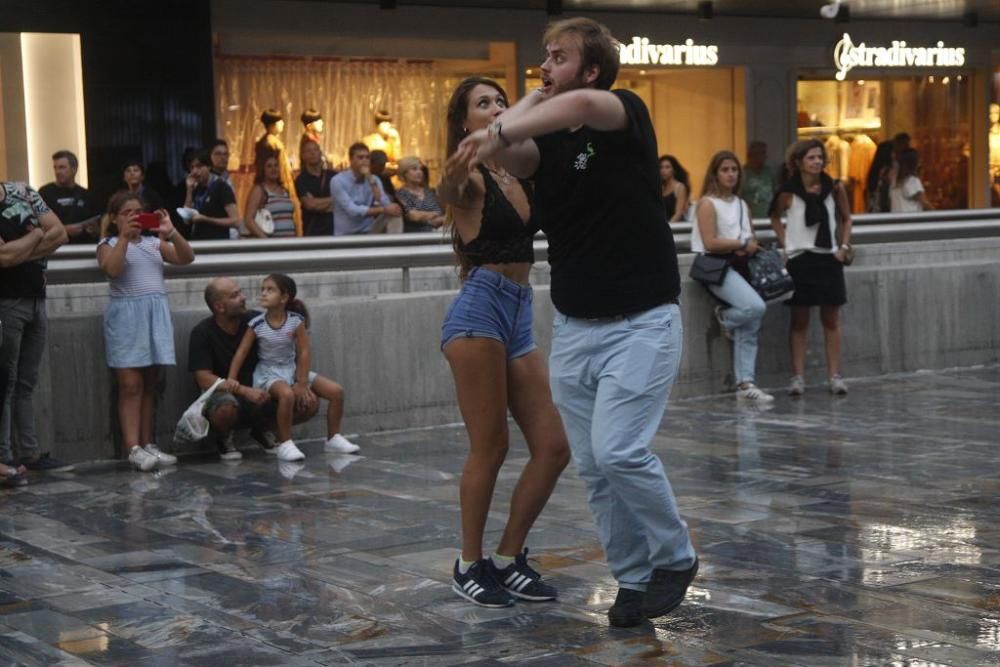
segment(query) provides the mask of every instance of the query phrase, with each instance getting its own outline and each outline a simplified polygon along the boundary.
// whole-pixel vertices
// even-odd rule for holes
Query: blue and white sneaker
[[[489,562],[495,573],[495,577],[510,594],[518,598],[531,601],[549,601],[557,598],[557,590],[551,585],[541,582],[541,575],[527,564],[528,549],[526,547],[523,552],[515,557],[514,562],[502,569],[497,568],[491,561]]]
[[[514,600],[511,596],[495,578],[494,573],[495,569],[488,559],[482,559],[472,564],[464,575],[459,571],[459,560],[455,562],[452,587],[453,591],[466,600],[483,607],[498,608],[507,607],[514,604]]]

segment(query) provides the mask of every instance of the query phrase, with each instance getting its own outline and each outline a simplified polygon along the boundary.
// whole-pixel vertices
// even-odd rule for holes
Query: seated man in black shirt
[[[338,172],[323,168],[323,156],[321,148],[314,140],[303,140],[300,158],[302,169],[295,181],[295,186],[303,211],[304,235],[309,236],[333,236],[333,202],[330,191],[330,179]]]
[[[191,240],[217,239],[231,239],[230,230],[239,230],[241,220],[232,188],[222,179],[212,179],[211,164],[211,157],[208,151],[199,151],[192,160],[190,172],[186,180],[186,192],[184,206],[198,211],[189,222],[193,225]]]
[[[97,243],[99,234],[98,229],[101,211],[94,204],[88,190],[77,184],[75,180],[79,165],[77,155],[67,150],[60,150],[52,155],[53,167],[55,181],[40,187],[38,193],[63,224],[71,243]]]
[[[205,391],[219,378],[226,378],[234,355],[246,331],[248,322],[256,313],[247,310],[245,298],[237,282],[229,278],[217,278],[210,281],[205,290],[205,301],[213,315],[198,323],[190,332],[188,370],[192,372],[200,390]],[[210,398],[206,406],[205,413],[216,436],[221,458],[225,460],[240,460],[242,456],[233,443],[232,433],[235,429],[250,428],[252,437],[268,452],[275,453],[277,443],[273,431],[275,427],[275,412],[268,393],[264,390],[253,387],[252,376],[257,361],[256,349],[252,349],[241,369],[238,381],[225,380]],[[294,422],[299,423],[308,420],[318,412],[317,397],[310,392],[303,401],[295,405]]]

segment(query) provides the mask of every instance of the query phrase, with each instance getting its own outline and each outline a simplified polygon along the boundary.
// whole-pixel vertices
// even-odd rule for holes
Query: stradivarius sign
[[[624,43],[620,45],[620,63],[624,65],[674,65],[713,66],[718,63],[718,45],[696,44],[693,39],[688,38],[681,44],[654,44],[646,37],[633,36],[631,43]]]
[[[850,70],[856,67],[900,68],[907,67],[960,67],[965,65],[965,49],[961,47],[946,47],[943,41],[939,41],[933,46],[909,46],[906,41],[898,40],[891,41],[891,46],[869,46],[863,41],[855,45],[849,33],[844,33],[843,38],[834,46],[834,63],[838,70],[835,76],[837,80],[843,81]]]

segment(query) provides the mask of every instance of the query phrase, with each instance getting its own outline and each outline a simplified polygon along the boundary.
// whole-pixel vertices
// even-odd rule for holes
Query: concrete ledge
[[[366,432],[459,421],[450,372],[439,350],[440,324],[457,286],[454,268],[426,269],[409,285],[418,291],[400,294],[401,278],[361,273],[296,275],[312,315],[313,369],[342,383],[347,391],[346,432]],[[1000,343],[1000,311],[994,307],[1000,286],[1000,239],[978,239],[861,247],[856,264],[847,271],[849,303],[843,310],[845,376],[868,375],[997,362]],[[57,457],[76,461],[115,458],[113,383],[105,362],[100,309],[108,296],[93,286],[62,286],[51,290],[49,352],[35,402],[41,437]],[[701,286],[686,279],[683,287],[684,355],[675,397],[730,391],[732,382],[730,345],[718,330],[711,312],[714,302]],[[173,423],[196,394],[190,374],[186,372],[188,331],[208,313],[201,300],[202,281],[170,281],[178,365],[166,370],[158,421],[159,442],[171,441]],[[783,387],[788,375],[787,308],[771,305],[762,327],[757,379],[764,386]],[[553,308],[548,294],[547,265],[535,267],[535,335],[542,350],[549,350]],[[819,320],[814,317],[807,360],[809,382],[826,377]],[[296,437],[323,436],[324,422],[318,419],[301,427]],[[248,294],[256,293],[257,279],[242,281]],[[686,276],[691,256],[681,256],[681,273]]]

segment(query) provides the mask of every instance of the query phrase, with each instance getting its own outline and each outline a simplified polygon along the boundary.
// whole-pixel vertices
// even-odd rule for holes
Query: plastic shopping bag
[[[177,424],[174,439],[183,442],[197,442],[204,438],[208,435],[210,425],[208,420],[203,414],[204,408],[209,398],[223,382],[224,378],[219,378],[196,399],[185,411]]]

